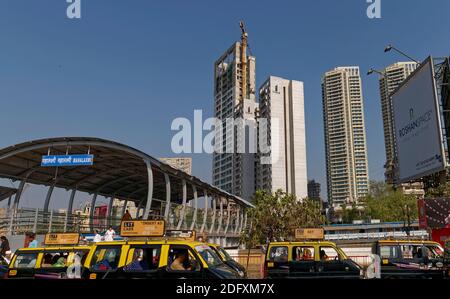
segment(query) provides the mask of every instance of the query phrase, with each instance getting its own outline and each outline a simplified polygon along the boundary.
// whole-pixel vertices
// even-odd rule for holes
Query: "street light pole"
[[[417,63],[419,66],[421,63],[419,61],[413,58],[404,52],[398,49],[391,44],[390,43],[387,47],[386,45],[384,52],[390,52],[392,50],[396,51],[396,52],[412,61]]]

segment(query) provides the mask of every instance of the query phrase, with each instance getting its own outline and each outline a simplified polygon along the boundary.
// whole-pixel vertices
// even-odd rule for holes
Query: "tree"
[[[320,204],[313,200],[307,198],[303,200],[298,200],[294,195],[285,193],[280,190],[273,194],[262,191],[257,191],[254,196],[254,201],[255,207],[249,210],[248,215],[250,222],[250,226],[242,233],[241,240],[249,248],[261,244],[267,244],[270,242],[277,241],[294,240],[295,228],[308,227],[317,227],[323,225],[324,221],[324,217],[321,213]]]
[[[426,191],[426,192],[425,196],[429,198],[449,197],[450,197],[450,182],[440,183],[437,187],[429,188]]]

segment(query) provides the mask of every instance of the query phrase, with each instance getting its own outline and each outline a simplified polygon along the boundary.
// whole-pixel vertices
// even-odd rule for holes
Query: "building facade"
[[[246,47],[240,42],[236,42],[214,63],[214,116],[222,122],[222,129],[216,130],[215,141],[215,151],[213,155],[213,176],[212,180],[214,185],[230,193],[248,200],[253,196],[255,188],[254,155],[255,150],[243,150],[255,142],[248,139],[257,137],[250,134],[243,134],[238,123],[230,126],[226,125],[227,120],[243,119],[246,128],[255,128],[255,111],[257,107],[255,95],[255,57],[247,56]]]
[[[335,208],[344,204],[356,202],[361,198],[367,195],[369,190],[369,184],[367,154],[362,87],[359,67],[338,67],[326,73],[322,79],[322,88],[326,160],[328,200]]]
[[[320,191],[321,193],[321,184],[317,182],[314,180],[309,180],[308,183],[308,198],[315,200],[321,200]]]
[[[285,192],[296,195],[299,200],[307,197],[307,171],[305,125],[304,104],[304,93],[303,82],[271,76],[262,85],[259,91],[259,103],[258,124],[259,134],[258,155],[256,162],[256,188],[271,192],[275,192],[280,189]]]
[[[166,163],[172,167],[191,175],[192,173],[192,158],[182,157],[178,157],[176,158],[162,158],[158,159],[160,160],[165,163]]]

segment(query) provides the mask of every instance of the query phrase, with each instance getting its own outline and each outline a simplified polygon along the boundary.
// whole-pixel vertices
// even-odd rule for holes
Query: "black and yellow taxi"
[[[222,262],[237,272],[241,278],[247,278],[247,272],[244,266],[239,263],[233,259],[225,249],[221,246],[217,244],[211,243],[209,243],[208,246],[213,249],[220,258],[221,258]]]
[[[91,248],[90,246],[48,246],[50,247],[32,248],[23,248],[16,251],[8,267],[8,278],[23,278],[46,279],[73,278],[81,278],[81,274],[83,270],[82,266]]]
[[[332,242],[318,241],[297,241],[293,242],[273,242],[268,245],[264,266],[266,278],[292,278],[296,279],[317,278],[331,278],[354,279],[362,278],[363,274],[362,270],[355,262],[348,258],[344,252]]]
[[[372,252],[380,257],[380,268],[381,278],[443,278],[448,276],[448,266],[445,261],[444,250],[440,244],[434,241],[416,240],[381,240],[374,243],[372,248]]]
[[[224,264],[216,252],[203,242],[195,241],[195,231],[174,230],[174,231],[165,230],[165,222],[161,220],[129,220],[121,222],[121,235],[126,240],[118,242],[104,242],[93,245],[84,265],[83,277],[88,279],[123,278],[141,278],[152,279],[156,278],[175,279],[202,279],[206,278],[227,279],[239,278],[239,274],[228,266]]]
[[[239,278],[239,274],[235,271],[223,263],[220,258],[213,249],[206,244],[201,242],[182,240],[173,240],[161,239],[145,241],[133,240],[114,242],[104,242],[93,245],[84,264],[83,278],[90,279],[156,279],[160,278],[167,279],[203,279],[207,278],[218,279],[234,279]]]

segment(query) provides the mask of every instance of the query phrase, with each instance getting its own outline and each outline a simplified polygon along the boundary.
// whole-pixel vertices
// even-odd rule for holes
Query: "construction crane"
[[[240,61],[241,59],[242,79],[242,96],[241,100],[243,101],[247,96],[247,63],[248,65],[247,58],[248,37],[248,33],[246,32],[245,25],[243,21],[240,21],[240,26],[242,34],[241,35],[241,54]]]

